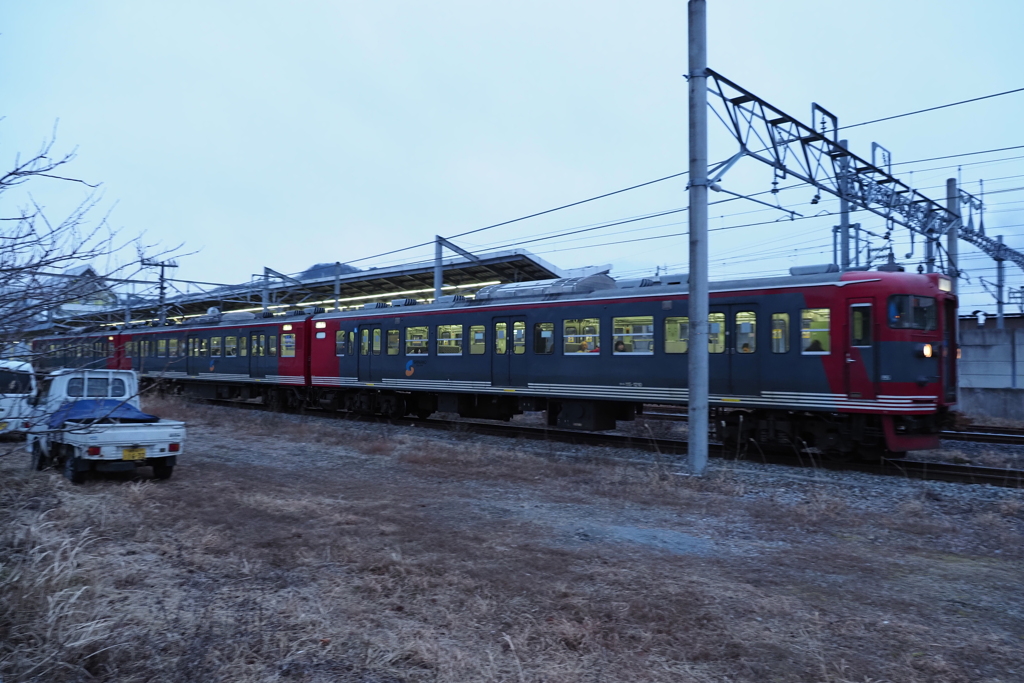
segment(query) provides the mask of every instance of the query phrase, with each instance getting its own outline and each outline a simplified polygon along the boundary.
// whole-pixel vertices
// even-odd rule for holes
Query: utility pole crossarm
[[[708,93],[716,103],[711,105],[712,110],[730,130],[744,153],[774,168],[778,179],[791,176],[933,240],[945,234],[958,218],[945,207],[914,190],[884,170],[845,149],[837,138],[839,128],[837,118],[816,104],[812,108],[816,119],[820,113],[824,131],[806,125],[716,72],[708,68]]]

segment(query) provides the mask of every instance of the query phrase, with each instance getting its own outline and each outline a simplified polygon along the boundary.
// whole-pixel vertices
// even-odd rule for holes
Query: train
[[[428,303],[408,299],[371,303],[357,309],[209,313],[177,324],[117,325],[39,337],[32,342],[38,369],[87,366],[137,370],[144,382],[159,382],[191,397],[263,403],[274,409],[315,409],[425,418],[438,411],[472,418],[507,420],[526,411],[545,411],[548,425],[579,430],[607,430],[642,413],[645,405],[687,406],[689,336],[688,289],[685,274],[620,281],[600,273],[581,277],[489,285],[470,297],[450,295]],[[832,266],[794,268],[788,276],[712,282],[708,326],[711,422],[718,438],[727,444],[814,451],[835,458],[875,457],[937,447],[940,432],[956,402],[957,304],[950,279],[942,274],[838,269]]]

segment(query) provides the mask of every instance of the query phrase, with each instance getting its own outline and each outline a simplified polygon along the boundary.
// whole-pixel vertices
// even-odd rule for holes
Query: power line
[[[936,157],[910,161],[900,162],[891,165],[894,166],[905,165],[940,160],[990,153],[1009,150],[1024,149],[1024,145],[1021,145],[973,152]],[[922,169],[926,171],[935,169]]]
[[[839,130],[843,130],[904,117],[937,110],[992,98],[1024,91],[1024,88],[1019,88],[998,93],[933,107],[901,114],[863,122],[846,126],[840,127]]]

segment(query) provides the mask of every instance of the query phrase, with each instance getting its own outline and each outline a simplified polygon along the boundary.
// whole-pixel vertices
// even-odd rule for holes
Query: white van
[[[29,401],[35,393],[36,384],[31,365],[25,362],[10,360],[0,360],[0,434],[25,432],[27,428],[27,421],[30,415],[32,408]]]

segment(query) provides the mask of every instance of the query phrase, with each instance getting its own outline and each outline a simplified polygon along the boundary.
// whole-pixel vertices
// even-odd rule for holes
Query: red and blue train
[[[33,342],[40,369],[87,366],[134,369],[146,380],[170,382],[183,393],[200,397],[265,403],[273,407],[307,407],[399,416],[454,412],[466,417],[506,420],[525,411],[546,411],[549,425],[601,431],[641,413],[645,404],[687,405],[689,326],[685,276],[623,281],[600,274],[583,277],[482,287],[472,299],[452,295],[426,305],[407,298],[334,313],[313,309],[282,314],[218,313],[167,326],[118,326],[37,338]],[[937,447],[943,422],[956,400],[956,299],[944,275],[870,271],[837,272],[825,267],[790,276],[712,283],[709,320],[710,388],[713,421],[719,437],[728,442],[813,449],[839,457],[868,456]]]

